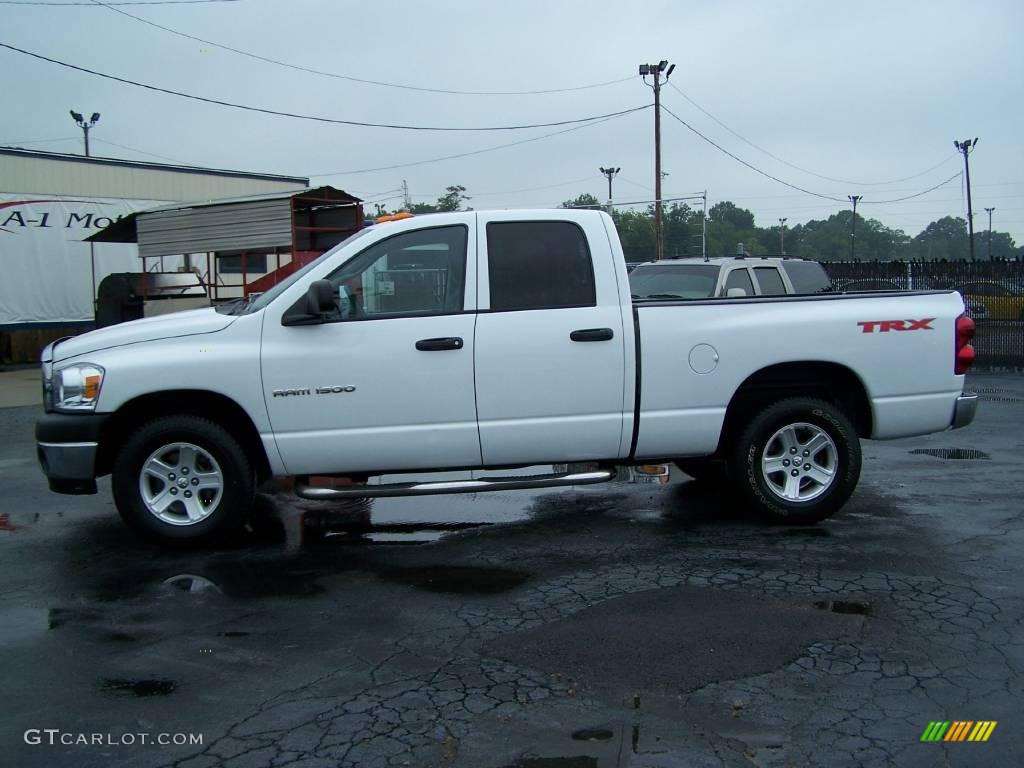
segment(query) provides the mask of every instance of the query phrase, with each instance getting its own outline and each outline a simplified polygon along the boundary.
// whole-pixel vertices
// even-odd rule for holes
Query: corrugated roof
[[[172,203],[129,214],[84,240],[88,242],[105,242],[138,243],[140,256],[144,257],[213,251],[266,249],[292,246],[292,206],[288,201],[294,198],[310,198],[312,206],[322,199],[322,205],[334,208],[360,205],[362,200],[330,185],[313,188],[186,203]]]
[[[314,197],[320,194],[336,194],[348,199],[332,199],[327,202],[342,204],[350,201],[353,205],[363,202],[361,199],[330,186],[321,187],[240,196],[210,200],[171,203],[138,212],[139,214],[223,205],[229,205],[241,203],[287,199],[297,197]]]
[[[0,155],[20,156],[43,160],[50,160],[108,166],[113,166],[181,173],[191,173],[290,183],[310,184],[308,177],[295,177],[276,174],[258,173],[184,165],[91,156],[87,157],[76,154],[49,152],[15,147],[0,147]]]

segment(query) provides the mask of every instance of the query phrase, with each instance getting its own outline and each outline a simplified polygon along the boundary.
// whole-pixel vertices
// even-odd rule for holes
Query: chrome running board
[[[504,490],[527,489],[601,483],[613,479],[615,472],[607,470],[530,476],[482,478],[474,480],[398,483],[379,485],[356,485],[341,487],[326,487],[312,486],[305,482],[296,482],[295,493],[302,498],[316,500],[326,500],[377,497],[386,497],[485,492]]]

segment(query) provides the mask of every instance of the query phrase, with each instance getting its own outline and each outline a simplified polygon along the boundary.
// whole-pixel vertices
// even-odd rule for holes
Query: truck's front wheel
[[[859,439],[853,426],[840,410],[826,401],[809,398],[793,398],[776,402],[754,417],[743,431],[735,447],[736,476],[741,494],[770,522],[789,524],[812,524],[827,518],[844,504],[855,489],[860,474],[861,456]]]
[[[193,542],[218,540],[240,527],[251,505],[254,493],[254,473],[244,450],[228,432],[212,421],[191,415],[179,415],[158,418],[144,425],[127,439],[115,459],[112,471],[112,488],[118,511],[129,526],[150,538]]]

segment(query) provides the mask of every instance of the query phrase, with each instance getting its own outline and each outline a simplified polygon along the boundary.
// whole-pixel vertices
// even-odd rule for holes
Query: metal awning
[[[87,238],[88,242],[138,243],[140,257],[145,258],[207,252],[236,252],[265,253],[280,249],[299,251],[325,250],[362,226],[361,199],[329,186],[308,189],[160,206],[126,216]]]

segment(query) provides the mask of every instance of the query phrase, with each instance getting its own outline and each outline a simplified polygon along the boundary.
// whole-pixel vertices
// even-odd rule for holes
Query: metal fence
[[[996,260],[992,261],[863,262],[823,262],[836,289],[846,291],[875,290],[956,289],[964,296],[968,313],[975,319],[977,330],[973,344],[978,355],[977,365],[997,367],[1024,367],[1024,260]]]

